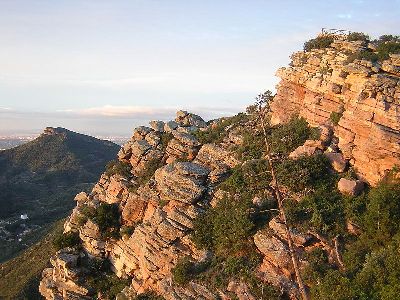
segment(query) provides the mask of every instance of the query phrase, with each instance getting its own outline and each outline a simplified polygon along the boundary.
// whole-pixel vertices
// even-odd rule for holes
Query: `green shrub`
[[[305,281],[309,284],[320,281],[325,275],[327,271],[331,269],[329,262],[328,257],[326,253],[323,249],[317,247],[311,251],[306,253],[304,258],[310,263],[302,270],[302,274]]]
[[[360,32],[351,32],[347,37],[347,41],[362,41],[367,42],[371,39],[370,38],[367,34]]]
[[[336,235],[345,232],[345,222],[344,201],[339,193],[329,188],[319,188],[314,192],[304,197],[300,202],[294,201],[288,201],[285,203],[288,219],[298,227],[305,231],[310,230],[321,233],[325,235],[334,237]]]
[[[400,218],[400,185],[396,184],[386,184],[382,183],[368,193],[367,200],[366,211],[363,217],[363,228],[370,241],[374,241],[375,245],[382,245],[391,239],[392,236],[399,232],[400,228],[400,224],[398,221]]]
[[[231,174],[228,179],[227,179],[221,184],[221,188],[226,191],[231,192],[232,194],[236,193],[240,193],[246,189],[246,183],[245,176],[241,167],[237,166],[237,167],[233,168],[231,172]]]
[[[268,138],[271,148],[271,152],[278,153],[287,154],[291,152],[299,146],[303,145],[306,140],[310,137],[312,131],[307,122],[304,118],[294,118],[286,124],[279,125],[271,129],[271,132]]]
[[[123,235],[131,236],[133,233],[135,229],[135,227],[133,226],[127,226],[125,225],[120,228],[120,236],[125,236]]]
[[[195,264],[187,257],[183,257],[185,258],[180,259],[175,266],[171,271],[173,279],[174,282],[180,285],[183,285],[188,283],[193,278],[195,270]]]
[[[57,250],[68,247],[75,247],[79,245],[80,244],[80,240],[79,235],[77,232],[71,232],[73,231],[70,232],[61,234],[54,239],[53,244]]]
[[[243,161],[251,159],[258,159],[262,157],[263,153],[265,150],[265,145],[263,136],[260,134],[256,134],[252,132],[247,131],[243,133],[243,142],[238,148],[236,152],[237,152],[239,159],[243,160]]]
[[[85,204],[80,207],[79,208],[79,214],[77,218],[77,222],[78,226],[83,226],[88,220],[89,219],[93,219],[94,216],[96,211],[94,207]]]
[[[110,272],[105,273],[101,273],[94,276],[88,276],[86,284],[93,290],[94,290],[96,295],[99,293],[102,295],[102,299],[114,299],[125,287],[130,285],[130,281],[127,279],[119,278],[114,274]]]
[[[102,295],[101,299],[114,299],[124,288],[130,284],[130,278],[122,279],[124,278],[118,278],[111,270],[111,264],[108,259],[90,258],[86,256],[82,258],[79,262],[80,266],[86,269],[87,271],[85,275],[85,284],[89,287],[91,291],[96,297],[99,293]]]
[[[353,53],[349,55],[346,62],[349,63],[353,62],[355,60],[365,60],[370,61],[374,63],[376,62],[385,60],[389,58],[389,54],[396,54],[400,53],[400,38],[396,36],[389,35],[385,35],[378,38],[380,39],[373,41],[376,46],[376,50],[374,51],[367,49],[368,50],[363,50]]]
[[[372,188],[363,195],[356,197],[344,197],[343,208],[341,213],[331,210],[329,205],[322,206],[331,214],[345,215],[351,219],[356,218],[361,228],[361,235],[350,237],[344,235],[346,244],[343,259],[345,266],[345,271],[341,272],[328,269],[326,273],[310,272],[311,276],[307,278],[312,281],[311,293],[314,299],[396,299],[400,285],[400,254],[398,250],[400,246],[400,226],[398,222],[400,215],[400,186],[396,183],[390,183],[382,181],[376,188]],[[345,222],[335,217],[338,224]],[[315,205],[307,205],[313,209]]]
[[[232,195],[236,194],[240,194],[244,198],[251,198],[256,195],[261,191],[264,191],[269,185],[272,178],[270,174],[269,164],[266,159],[253,159],[245,162],[242,166],[238,166],[232,169],[232,172],[228,179],[225,180],[220,186],[221,189],[228,192]]]
[[[308,139],[313,140],[319,140],[321,137],[321,129],[317,127],[310,127],[309,129],[310,133]]]
[[[316,38],[312,39],[308,41],[304,44],[304,51],[309,51],[313,49],[322,49],[330,47],[334,40],[333,36],[329,35],[321,35]]]
[[[383,35],[378,38],[378,39],[374,41],[374,43],[379,44],[387,42],[391,42],[392,41],[396,42],[400,42],[400,36],[390,35]]]
[[[280,183],[289,188],[294,192],[300,192],[309,189],[314,189],[326,185],[332,185],[335,178],[332,176],[328,159],[323,154],[318,154],[316,155],[300,157],[299,159],[295,160],[288,159],[283,161],[278,165],[276,166],[277,176]]]
[[[214,209],[213,207],[195,220],[192,238],[197,247],[203,249],[205,248],[214,250],[218,255],[225,256],[245,249],[248,242],[247,240],[254,226],[249,216],[250,201],[245,201],[242,199],[234,200],[230,198],[222,198]]]
[[[356,60],[365,60],[370,61],[374,63],[378,61],[379,59],[379,58],[378,54],[372,51],[368,50],[360,50],[362,51],[355,52],[349,55],[346,61],[347,63],[351,63],[355,61]]]
[[[216,125],[211,127],[203,131],[199,130],[192,134],[196,136],[200,143],[204,144],[209,143],[220,143],[227,135],[227,131],[226,129],[230,126],[236,126],[240,125],[240,123],[244,122],[249,118],[245,113],[240,113],[232,117],[220,119],[216,124]]]
[[[237,256],[220,257],[214,256],[206,267],[201,272],[197,272],[194,279],[212,290],[217,291],[226,288],[231,279],[239,279],[246,282],[251,294],[257,299],[268,300],[282,300],[279,291],[275,288],[260,281],[260,279],[255,276],[256,268],[260,265],[262,258],[253,245],[253,247],[247,251],[243,252],[241,256]]]
[[[128,178],[132,176],[131,171],[132,166],[128,163],[117,160],[112,160],[114,161],[110,161],[106,166],[105,174],[108,176],[116,175],[116,174],[120,175],[125,178]]]
[[[93,220],[99,227],[100,231],[104,237],[115,237],[119,236],[120,218],[119,210],[118,209],[118,205],[114,204],[101,203],[99,207],[95,211],[93,218]]]
[[[330,119],[334,125],[337,125],[339,122],[343,114],[344,113],[338,112],[333,111],[330,115]]]
[[[144,293],[139,295],[134,298],[133,300],[163,300],[165,299],[161,296],[160,296],[153,292],[146,292]]]
[[[362,259],[359,265],[359,270],[355,275],[348,272],[342,272],[329,270],[323,278],[318,280],[320,284],[314,285],[311,291],[314,299],[397,299],[400,291],[400,254],[398,250],[400,245],[398,236],[385,246],[364,256],[366,260]]]
[[[379,61],[383,61],[384,60],[389,59],[389,54],[399,54],[400,52],[400,41],[387,41],[389,42],[380,43],[377,48],[377,53]]]
[[[312,299],[337,300],[346,300],[357,299],[356,294],[352,285],[351,281],[346,277],[336,270],[329,270],[319,284],[315,285],[311,290]]]
[[[365,299],[394,299],[398,298],[400,290],[400,257],[399,248],[400,244],[397,238],[393,242],[381,249],[368,255],[361,271],[357,275],[355,279],[355,284],[363,295]]]

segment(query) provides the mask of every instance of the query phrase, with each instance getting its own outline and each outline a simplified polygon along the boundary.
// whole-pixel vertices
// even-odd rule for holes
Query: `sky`
[[[323,27],[365,32],[374,37],[384,34],[400,34],[400,0],[296,1],[226,0],[130,0],[124,1],[54,0],[0,0],[0,135],[41,132],[45,126],[59,126],[94,135],[130,135],[134,126],[146,124],[151,119],[167,120],[173,118],[176,110],[183,109],[200,114],[206,119],[235,114],[251,104],[257,94],[268,89],[273,90],[278,81],[274,74],[278,68],[288,64],[291,53],[301,50],[304,42],[318,34]]]

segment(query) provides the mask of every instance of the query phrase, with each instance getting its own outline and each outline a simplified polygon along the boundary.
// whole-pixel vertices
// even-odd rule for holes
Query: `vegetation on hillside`
[[[353,33],[359,35],[357,39],[362,41],[369,42],[373,45],[375,49],[367,48],[354,53],[350,54],[347,60],[348,63],[352,62],[355,60],[365,60],[370,61],[374,63],[383,61],[389,58],[390,54],[400,54],[400,37],[391,35],[383,35],[378,38],[374,40],[370,40],[369,36],[362,33]],[[351,35],[348,36],[351,37]]]
[[[54,242],[57,237],[61,236],[63,228],[63,223],[65,219],[58,221],[51,226],[47,233],[45,233],[38,243],[33,245],[16,257],[4,263],[0,264],[0,299],[8,299],[12,300],[17,299],[27,299],[31,300],[42,299],[38,291],[38,287],[43,269],[49,266],[50,257],[55,253],[56,249]]]
[[[304,51],[309,51],[313,49],[322,49],[330,47],[334,40],[333,36],[329,35],[326,35],[322,36],[322,35],[315,38],[311,39],[304,44]]]
[[[365,60],[370,61],[374,63],[383,61],[389,58],[390,54],[400,54],[400,36],[386,35],[381,35],[378,39],[372,40],[370,38],[367,34],[360,32],[352,32],[346,36],[346,41],[360,41],[366,43],[364,44],[371,43],[374,48],[369,47],[353,53],[350,53],[347,60],[348,63],[352,62],[355,60]],[[330,47],[334,40],[334,35],[326,34],[325,35],[321,35],[306,42],[303,47],[306,52],[310,51],[313,49],[322,49]]]
[[[345,250],[343,255],[345,268],[341,270],[332,266],[325,260],[321,260],[316,264],[312,265],[308,272],[313,272],[313,278],[309,281],[312,287],[311,291],[314,299],[397,299],[400,284],[399,267],[400,255],[398,250],[400,246],[400,234],[398,222],[400,214],[400,184],[383,182],[379,186],[360,196],[347,199],[336,199],[337,210],[328,214],[336,228],[328,228],[328,233],[337,233],[337,226],[343,226],[345,219],[355,219],[362,232],[359,236],[351,236],[344,233]]]
[[[221,142],[226,137],[227,133],[227,129],[231,129],[238,126],[243,122],[247,121],[247,115],[243,113],[240,113],[232,117],[228,117],[220,119],[206,130],[205,131],[199,130],[193,134],[198,138],[199,142],[203,144],[210,143],[217,143]]]
[[[114,158],[119,148],[116,144],[66,130],[61,133],[50,135],[43,135],[32,141],[14,148],[0,152],[0,218],[9,221],[5,228],[11,235],[8,242],[4,236],[0,236],[0,261],[3,261],[15,255],[21,250],[37,241],[49,224],[67,215],[76,203],[72,200],[79,191],[89,191],[92,186],[104,169],[105,164]],[[16,235],[25,231],[26,229],[33,230],[22,236],[22,242],[18,242]],[[27,214],[28,220],[19,219],[21,214]]]
[[[319,133],[312,130],[303,119],[295,118],[287,124],[268,128],[267,133],[267,140],[271,144],[272,152],[280,158],[276,160],[276,170],[279,182],[288,193],[284,203],[290,225],[303,232],[309,232],[322,239],[330,247],[337,241],[343,257],[342,266],[336,261],[331,260],[327,251],[317,248],[305,254],[309,264],[302,272],[302,276],[311,289],[312,299],[395,299],[398,295],[400,283],[399,263],[400,232],[398,222],[400,215],[400,186],[398,182],[385,181],[375,188],[370,188],[358,197],[343,196],[336,188],[340,176],[331,169],[329,161],[322,155],[318,154],[294,160],[287,159],[287,155],[307,139],[317,138]],[[240,278],[248,283],[252,293],[258,295],[260,288],[268,290],[268,297],[259,299],[279,299],[282,295],[271,287],[266,287],[253,277],[255,269],[260,263],[260,256],[251,239],[255,231],[263,227],[276,213],[276,201],[267,202],[260,214],[260,208],[255,207],[251,200],[256,196],[266,196],[271,179],[268,163],[264,158],[264,146],[261,133],[256,129],[244,132],[244,142],[237,150],[238,156],[246,163],[233,169],[229,178],[219,186],[227,195],[195,221],[192,239],[198,248],[211,250],[214,255],[210,260],[200,263],[191,260],[187,258],[179,262],[173,272],[174,281],[183,285],[190,280],[199,281],[216,290],[225,286],[231,278]],[[358,235],[350,234],[346,226],[349,221],[357,225],[362,233]],[[291,193],[302,196],[301,202],[290,197]]]
[[[190,280],[197,280],[212,288],[219,289],[225,286],[233,278],[240,278],[247,282],[253,294],[262,299],[280,299],[280,292],[269,286],[265,285],[254,277],[255,270],[262,260],[252,240],[253,234],[264,226],[276,213],[277,203],[273,201],[265,201],[261,210],[253,204],[252,200],[256,197],[268,199],[269,187],[271,180],[268,161],[264,157],[265,144],[261,132],[244,127],[244,143],[236,149],[238,156],[245,163],[233,169],[229,178],[220,185],[221,189],[227,193],[214,207],[210,208],[195,221],[192,239],[198,248],[211,250],[215,255],[210,261],[199,264],[186,259],[179,262],[173,272],[175,282],[182,284]],[[290,168],[289,162],[286,158],[289,153],[308,139],[318,137],[318,133],[311,129],[305,120],[300,118],[295,118],[287,124],[268,128],[267,139],[272,146],[272,151],[282,159],[282,166],[280,170],[285,168],[284,163]],[[308,168],[308,177],[304,178],[304,185],[321,184],[325,179],[327,171],[327,162],[321,157],[317,157],[301,164],[297,169],[301,167]],[[279,171],[281,176],[289,182],[290,175]],[[313,171],[319,171],[315,175]],[[297,170],[293,165],[292,169]]]
[[[88,273],[85,277],[85,285],[91,289],[91,293],[97,298],[98,297],[102,299],[114,299],[124,288],[130,284],[129,278],[121,278],[117,277],[115,273],[112,272],[110,262],[102,259],[85,257],[79,262],[80,266],[84,266],[88,271]]]
[[[61,234],[57,236],[56,237],[53,242],[54,247],[58,250],[68,247],[75,247],[80,244],[80,240],[79,235],[77,232],[69,232],[67,233]]]

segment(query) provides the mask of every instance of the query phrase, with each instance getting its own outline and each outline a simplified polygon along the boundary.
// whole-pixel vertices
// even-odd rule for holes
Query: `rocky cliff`
[[[380,63],[366,60],[355,60],[349,63],[349,58],[356,53],[373,46],[361,41],[348,41],[341,39],[336,39],[328,49],[315,49],[306,52],[302,51],[293,54],[290,66],[278,70],[277,75],[282,79],[277,88],[277,94],[271,105],[272,113],[271,124],[277,124],[288,121],[293,115],[299,115],[303,117],[313,126],[329,123],[332,113],[337,113],[340,120],[334,128],[334,134],[339,138],[339,147],[345,158],[349,160],[361,178],[372,184],[376,184],[383,175],[395,165],[400,164],[400,54],[391,54],[389,58]]]
[[[52,267],[44,270],[39,290],[46,299],[108,299],[108,294],[89,282],[107,273],[94,273],[90,261],[107,261],[113,273],[128,280],[116,295],[117,299],[157,299],[138,297],[152,292],[166,299],[298,299],[299,295],[285,225],[277,212],[276,195],[263,151],[264,147],[259,121],[252,112],[207,123],[199,116],[180,110],[175,120],[170,122],[152,121],[149,127],[142,126],[135,129],[132,138],[118,153],[118,161],[111,164],[90,193],[80,193],[75,198],[76,206],[65,224],[65,233],[79,236],[78,243],[60,250],[51,260]],[[271,144],[273,160],[277,162],[282,195],[306,207],[300,207],[296,214],[313,225],[293,227],[290,232],[301,272],[308,270],[313,264],[309,258],[312,251],[321,250],[329,268],[340,269],[344,266],[340,254],[340,235],[357,235],[360,229],[353,216],[342,213],[340,192],[355,196],[363,190],[362,179],[374,185],[394,166],[400,164],[399,129],[399,103],[398,57],[394,56],[380,65],[359,61],[347,63],[347,56],[367,45],[339,40],[329,48],[294,54],[291,66],[278,71],[282,79],[271,105],[271,123],[280,125],[266,129]],[[357,172],[359,179],[340,178],[348,168],[348,160]],[[293,122],[294,115],[304,117],[311,126],[319,128],[317,136],[300,118]],[[340,120],[336,126],[331,113],[338,113]],[[211,231],[213,240],[198,233]]]
[[[181,257],[188,256],[197,261],[205,260],[209,254],[205,250],[197,250],[190,238],[193,222],[205,209],[206,205],[213,197],[214,187],[224,179],[231,168],[239,163],[230,150],[231,145],[235,145],[235,141],[228,137],[223,145],[209,144],[201,145],[197,138],[188,133],[198,130],[205,130],[207,125],[199,116],[181,111],[177,115],[176,121],[164,122],[157,121],[151,122],[151,128],[142,126],[135,129],[131,140],[123,146],[118,154],[119,161],[128,164],[131,169],[131,174],[125,177],[120,174],[110,174],[104,173],[90,194],[82,193],[75,198],[77,205],[65,225],[65,232],[78,231],[84,251],[91,257],[106,258],[111,262],[113,271],[120,277],[132,277],[132,284],[123,291],[127,296],[153,290],[169,299],[216,299],[216,295],[203,286],[193,282],[184,288],[171,282],[171,270]],[[39,291],[48,299],[90,299],[91,291],[79,282],[84,281],[85,271],[78,263],[80,256],[79,251],[67,248],[60,251],[51,261],[53,267],[44,271]],[[82,222],[83,211],[89,207],[97,208],[101,203],[118,204],[122,223],[127,226],[135,226],[132,235],[123,235],[121,239],[105,239],[98,225],[89,219]],[[148,179],[144,181],[145,173],[150,173]]]

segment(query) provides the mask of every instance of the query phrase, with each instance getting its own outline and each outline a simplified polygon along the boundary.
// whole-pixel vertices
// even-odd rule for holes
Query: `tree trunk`
[[[282,196],[280,192],[278,180],[275,171],[273,161],[271,157],[270,150],[270,146],[268,142],[264,120],[264,116],[261,110],[261,105],[260,108],[260,116],[262,128],[263,129],[264,141],[266,149],[266,155],[270,168],[273,181],[273,185],[275,190],[281,219],[285,227],[289,250],[291,257],[292,262],[295,273],[296,281],[300,291],[301,296],[303,300],[309,300],[309,296],[302,279],[301,274],[299,269],[299,265],[297,255],[295,251],[293,242],[289,226],[286,217],[285,209],[284,209]]]

